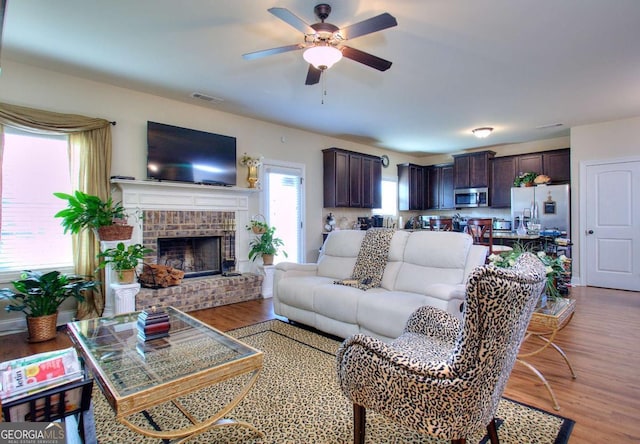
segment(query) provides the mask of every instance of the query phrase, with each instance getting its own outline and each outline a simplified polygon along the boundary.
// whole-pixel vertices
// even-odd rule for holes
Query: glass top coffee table
[[[146,436],[163,439],[189,438],[214,427],[227,426],[233,424],[248,428],[262,436],[260,432],[249,423],[224,419],[224,415],[237,405],[256,382],[263,363],[263,353],[219,331],[172,307],[166,307],[170,321],[169,337],[144,342],[138,339],[138,312],[73,322],[68,324],[69,335],[83,355],[105,397],[115,412],[118,420],[133,430]],[[229,403],[203,421],[195,420],[178,401],[180,397],[242,375],[250,374],[249,379],[243,378],[244,385]],[[127,417],[170,401],[189,418],[191,425],[177,430],[159,430],[142,428],[130,421]]]

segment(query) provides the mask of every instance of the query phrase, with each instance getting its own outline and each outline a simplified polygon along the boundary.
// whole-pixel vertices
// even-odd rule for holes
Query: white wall
[[[322,149],[334,146],[375,155],[388,154],[392,165],[415,160],[415,158],[325,136],[222,112],[212,108],[200,106],[196,98],[192,104],[163,98],[81,78],[66,75],[3,59],[2,74],[0,78],[0,100],[9,103],[60,112],[78,114],[118,121],[112,129],[113,141],[112,175],[126,175],[142,179],[146,178],[146,122],[149,120],[237,137],[238,156],[244,153],[305,164],[307,176],[306,216],[307,260],[315,260],[322,239],[320,234],[324,218],[322,207]],[[245,186],[246,170],[239,166],[237,185]],[[395,176],[395,168],[387,168],[384,173],[391,172]],[[252,202],[252,208],[258,211],[257,202]]]
[[[571,166],[572,186],[571,190],[572,206],[572,233],[574,233],[573,264],[574,276],[579,279],[581,266],[579,261],[580,247],[580,239],[585,236],[580,231],[579,211],[581,202],[579,201],[580,191],[580,172],[581,164],[586,161],[618,159],[622,160],[632,157],[637,157],[640,152],[640,116],[632,118],[575,127],[571,129],[571,141],[572,145],[571,158]]]

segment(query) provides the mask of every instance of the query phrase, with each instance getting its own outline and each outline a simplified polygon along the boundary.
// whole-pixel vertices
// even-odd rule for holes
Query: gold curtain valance
[[[98,129],[103,128],[113,123],[104,119],[87,117],[79,115],[67,114],[46,111],[4,103],[0,103],[0,124],[31,132],[35,130],[40,133],[45,133],[58,134],[62,133],[67,134]]]

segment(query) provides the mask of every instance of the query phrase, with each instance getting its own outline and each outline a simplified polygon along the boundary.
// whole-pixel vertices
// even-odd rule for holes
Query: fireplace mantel
[[[121,198],[123,206],[128,209],[145,209],[194,210],[248,211],[248,204],[250,195],[254,194],[259,190],[245,188],[203,185],[173,182],[112,179],[111,183],[115,185],[122,194]]]
[[[251,196],[256,194],[259,190],[246,188],[203,185],[186,183],[112,179],[111,182],[114,187],[114,198],[121,200],[123,206],[130,215],[129,223],[135,226],[132,241],[139,244],[142,240],[142,231],[140,221],[136,220],[135,214],[137,210],[198,211],[231,211],[235,213],[236,235],[236,253],[237,267],[239,271],[248,271],[250,267],[248,261],[248,232],[242,228],[249,223],[249,200]]]

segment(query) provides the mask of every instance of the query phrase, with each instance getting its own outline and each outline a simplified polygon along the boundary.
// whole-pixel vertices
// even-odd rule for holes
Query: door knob
[[[595,232],[593,230],[589,230],[588,229],[587,234],[592,234]]]

